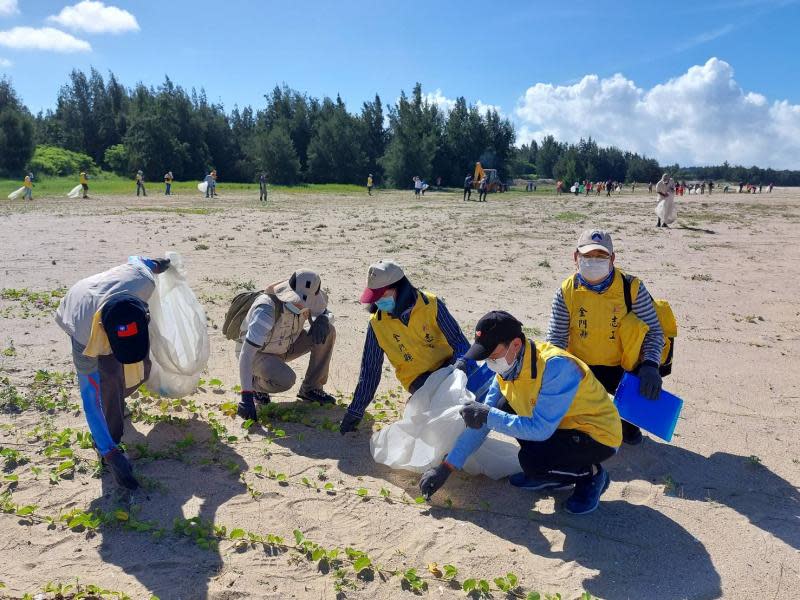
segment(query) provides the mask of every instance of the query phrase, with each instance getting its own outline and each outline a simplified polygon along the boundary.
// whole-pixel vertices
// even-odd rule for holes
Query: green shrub
[[[36,174],[41,174],[57,176],[75,175],[84,169],[93,174],[99,171],[97,166],[88,155],[67,150],[53,146],[41,145],[36,147],[33,157],[29,164],[29,168]]]
[[[104,155],[104,161],[111,169],[115,173],[119,175],[126,175],[129,171],[129,158],[127,148],[122,144],[117,144],[106,148]]]

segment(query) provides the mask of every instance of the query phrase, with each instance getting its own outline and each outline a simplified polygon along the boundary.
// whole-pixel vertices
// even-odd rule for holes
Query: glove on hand
[[[638,371],[638,375],[640,379],[640,394],[645,397],[651,400],[656,400],[661,390],[662,380],[657,366],[647,363],[641,365]]]
[[[469,401],[464,404],[460,410],[460,414],[468,427],[475,429],[479,429],[486,424],[490,408],[484,404],[474,401]]]
[[[419,483],[420,490],[425,498],[429,500],[432,495],[442,487],[450,475],[453,469],[443,462],[435,468],[427,470],[422,476]]]
[[[241,391],[241,399],[237,408],[237,414],[245,420],[251,419],[255,421],[257,418],[257,413],[254,401],[255,397],[255,392],[251,391]]]
[[[467,374],[467,364],[465,360],[462,358],[458,358],[454,363],[454,368],[462,371]]]
[[[361,420],[361,418],[355,416],[348,412],[344,416],[340,424],[340,433],[343,435],[349,432],[355,431]]]
[[[153,269],[152,268],[154,274],[160,274],[164,272],[170,268],[171,263],[170,259],[164,258],[154,258],[156,259],[151,259],[155,265]]]

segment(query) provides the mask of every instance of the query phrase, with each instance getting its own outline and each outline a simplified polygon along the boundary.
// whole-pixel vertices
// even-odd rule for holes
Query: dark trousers
[[[466,201],[471,199],[471,187],[465,187],[464,190],[464,195],[463,200]]]
[[[617,449],[600,443],[582,431],[566,429],[557,429],[548,439],[541,441],[517,440],[520,446],[518,456],[521,467],[528,478],[553,478],[569,482],[575,482],[592,476],[592,465],[598,465],[615,454]]]
[[[144,184],[140,182],[137,182],[137,198],[140,194],[140,190],[143,196],[147,196]]]
[[[267,189],[266,184],[260,184],[260,200],[262,201],[266,201],[267,199]]]
[[[614,395],[619,384],[624,374],[624,369],[620,366],[615,367],[599,365],[588,365],[591,371],[609,394]],[[623,437],[629,436],[639,430],[637,426],[623,420],[621,420]]]
[[[571,429],[557,429],[547,440],[537,441],[516,439],[519,445],[518,460],[527,477],[532,478],[558,479],[570,483],[593,476],[592,465],[598,465],[614,455],[617,449],[598,442],[582,431]],[[517,414],[507,402],[501,409],[511,414]]]

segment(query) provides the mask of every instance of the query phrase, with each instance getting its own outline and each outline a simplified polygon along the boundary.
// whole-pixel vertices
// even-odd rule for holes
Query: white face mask
[[[514,363],[509,363],[506,358],[508,350],[505,355],[495,359],[487,358],[485,362],[487,367],[492,371],[496,373],[501,374],[505,373],[511,369]]]
[[[586,258],[581,256],[578,260],[578,271],[583,278],[588,281],[596,281],[601,280],[607,276],[611,270],[611,263],[610,259],[604,258]]]

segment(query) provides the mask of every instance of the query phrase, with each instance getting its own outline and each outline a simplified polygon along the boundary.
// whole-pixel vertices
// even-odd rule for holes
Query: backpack
[[[226,338],[233,341],[240,340],[242,324],[254,302],[265,291],[246,291],[240,293],[235,296],[225,316],[222,331]],[[276,297],[271,296],[275,309],[274,319],[276,323],[283,309],[283,303],[279,301]]]
[[[663,332],[665,342],[662,350],[661,361],[659,368],[659,372],[662,377],[671,374],[675,340],[677,336],[677,324],[676,319],[670,305],[667,300],[661,299],[653,299],[654,307]],[[628,312],[632,312],[632,298],[631,287],[633,276],[626,274],[623,277],[623,286],[625,302]]]

